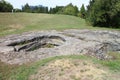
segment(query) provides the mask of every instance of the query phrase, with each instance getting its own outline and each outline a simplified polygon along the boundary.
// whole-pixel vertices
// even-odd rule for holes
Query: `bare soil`
[[[30,80],[110,80],[106,78],[109,76],[111,76],[111,74],[109,74],[109,70],[106,69],[105,71],[100,65],[97,65],[93,63],[90,61],[79,60],[75,59],[77,60],[67,59],[60,59],[53,61],[38,69],[38,72],[37,70],[36,74],[30,76],[29,79]]]

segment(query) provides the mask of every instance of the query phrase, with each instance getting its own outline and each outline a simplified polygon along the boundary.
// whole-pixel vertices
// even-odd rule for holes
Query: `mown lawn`
[[[23,32],[37,30],[57,30],[72,29],[105,29],[109,30],[108,29],[109,28],[103,28],[88,26],[85,21],[85,20],[78,17],[66,15],[59,15],[55,14],[57,15],[49,14],[39,14],[33,13],[35,14],[31,13],[0,13],[0,36],[2,36],[10,34],[22,33]],[[113,29],[109,29],[110,30],[111,30]]]

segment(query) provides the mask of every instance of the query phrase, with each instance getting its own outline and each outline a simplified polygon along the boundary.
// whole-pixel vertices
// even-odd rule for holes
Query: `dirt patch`
[[[40,68],[36,74],[30,76],[29,80],[104,80],[108,74],[108,71],[105,71],[101,68],[96,66],[96,65],[89,61],[76,60],[68,59],[61,59],[59,60],[54,61],[50,63],[49,63],[46,65]]]

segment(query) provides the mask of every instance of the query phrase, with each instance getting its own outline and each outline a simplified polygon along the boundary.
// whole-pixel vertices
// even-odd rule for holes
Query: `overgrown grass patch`
[[[34,63],[21,65],[22,66],[14,65],[8,65],[1,62],[0,65],[0,80],[27,80],[29,76],[30,75],[35,73],[39,67],[43,66],[47,63],[54,60],[59,59],[67,58],[65,59],[69,58],[78,59],[87,59],[87,57],[86,56],[78,55],[79,56],[73,55],[69,55],[71,56],[58,56],[45,59],[39,61]]]
[[[0,80],[28,80],[29,76],[36,73],[41,66],[43,66],[51,61],[53,61],[59,59],[70,59],[68,58],[73,59],[89,60],[92,61],[96,64],[100,64],[104,66],[102,67],[107,67],[111,70],[114,71],[118,71],[119,73],[120,69],[120,63],[119,65],[120,61],[120,55],[119,53],[115,53],[113,54],[117,56],[117,58],[113,60],[99,60],[93,57],[82,55],[76,55],[62,56],[58,56],[45,59],[41,60],[37,62],[25,64],[20,66],[16,65],[18,66],[14,65],[7,65],[3,63],[1,63],[0,64]],[[1,64],[3,65],[2,67]]]

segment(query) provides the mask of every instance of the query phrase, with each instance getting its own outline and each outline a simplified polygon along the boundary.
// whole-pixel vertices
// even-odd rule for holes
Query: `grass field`
[[[109,29],[107,28],[102,28],[94,27],[86,25],[85,20],[78,17],[71,16],[65,15],[59,15],[45,14],[41,14],[25,13],[0,13],[0,36],[2,36],[10,34],[22,33],[22,32],[34,30],[57,30],[72,29]]]

